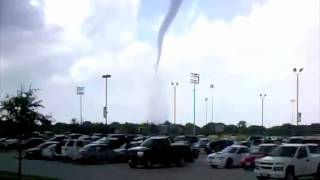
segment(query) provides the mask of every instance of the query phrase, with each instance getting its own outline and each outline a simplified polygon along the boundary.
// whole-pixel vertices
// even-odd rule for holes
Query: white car
[[[62,147],[61,152],[62,150],[62,155],[68,158],[71,158],[72,160],[76,160],[79,156],[80,155],[79,150],[87,144],[89,144],[89,141],[85,140],[68,140],[65,145]]]
[[[241,162],[241,160],[248,152],[249,154],[249,148],[245,146],[239,145],[233,145],[228,147],[227,147],[221,151],[216,153],[209,154],[207,158],[207,160],[208,164],[212,167],[229,168],[236,166],[240,166]]]
[[[273,179],[275,178],[279,179],[294,180],[298,177],[305,176],[316,175],[316,179],[320,179],[320,156],[317,154],[311,154],[308,146],[301,144],[284,144],[279,146],[271,152],[269,156],[256,160],[255,163],[256,167],[254,171],[256,175],[259,180],[263,180],[271,178]]]

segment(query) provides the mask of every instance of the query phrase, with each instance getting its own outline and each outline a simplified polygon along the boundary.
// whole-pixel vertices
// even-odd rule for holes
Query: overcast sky
[[[211,98],[213,94],[213,121],[234,124],[241,120],[247,121],[249,125],[261,125],[261,104],[260,93],[266,93],[265,106],[265,125],[269,127],[292,122],[292,112],[296,111],[290,100],[296,98],[296,77],[292,70],[295,67],[304,67],[300,80],[300,109],[302,113],[302,124],[320,123],[320,42],[319,27],[320,17],[320,0],[184,0],[181,7],[164,40],[162,57],[157,76],[153,73],[157,54],[156,41],[158,30],[167,11],[170,0],[15,0],[0,0],[0,99],[4,98],[6,94],[15,94],[20,85],[29,86],[40,89],[39,96],[46,108],[41,111],[52,115],[56,122],[70,122],[70,118],[79,118],[79,98],[76,94],[76,86],[85,86],[85,94],[83,98],[83,119],[95,122],[104,122],[102,111],[105,101],[105,80],[100,77],[104,74],[111,74],[112,78],[108,80],[108,95],[109,121],[141,123],[147,120],[157,123],[167,120],[173,122],[173,92],[171,81],[179,82],[177,89],[177,123],[183,124],[193,121],[193,86],[190,82],[190,72],[200,73],[200,84],[196,86],[196,123],[201,126],[205,124],[205,97],[209,97],[208,106],[208,122],[211,121]],[[213,90],[209,88],[212,83],[216,84]]]

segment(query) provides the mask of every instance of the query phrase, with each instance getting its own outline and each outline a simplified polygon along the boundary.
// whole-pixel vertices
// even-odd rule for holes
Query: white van
[[[68,140],[64,146],[63,146],[61,150],[62,150],[62,155],[66,157],[73,159],[71,160],[76,160],[78,158],[79,154],[79,150],[87,144],[89,144],[90,141],[84,140],[69,140],[69,142]]]

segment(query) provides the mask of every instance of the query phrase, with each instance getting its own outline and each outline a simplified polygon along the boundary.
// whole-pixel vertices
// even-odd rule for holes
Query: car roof
[[[106,144],[102,144],[90,143],[91,144],[87,144],[86,147],[93,146],[108,146]]]
[[[150,137],[150,139],[167,139],[169,137],[165,136],[153,136],[155,137]]]
[[[307,143],[303,145],[307,146],[320,146],[318,144],[314,143]]]
[[[288,143],[284,143],[279,146],[292,147],[298,147],[305,146],[305,144],[298,144]]]
[[[231,147],[242,148],[249,148],[247,146],[239,145],[231,145]]]
[[[277,144],[269,143],[264,143],[262,144],[258,145],[260,146],[279,146]]]

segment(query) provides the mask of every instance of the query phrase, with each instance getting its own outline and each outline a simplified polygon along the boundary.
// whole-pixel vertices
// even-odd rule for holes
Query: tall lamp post
[[[297,127],[299,124],[300,121],[301,123],[301,113],[299,111],[299,76],[300,74],[303,70],[303,68],[300,68],[299,70],[296,68],[294,68],[293,71],[296,75],[296,81],[297,79],[296,87],[297,85],[296,90],[296,102],[297,118],[296,116],[297,120]]]
[[[292,104],[292,116],[291,114],[292,122],[292,126],[294,123],[294,111],[295,99],[291,99],[290,101]]]
[[[262,114],[261,114],[262,128],[264,125],[264,100],[266,96],[266,94],[260,94],[262,105]]]
[[[84,87],[77,87],[77,95],[81,96],[80,97],[80,124],[84,123],[83,122],[82,111],[82,95],[84,95]]]
[[[107,116],[108,112],[107,109],[108,105],[107,107],[107,98],[108,100],[107,95],[107,82],[108,78],[111,78],[111,75],[108,74],[104,75],[101,77],[106,79],[106,104],[104,108],[103,113],[105,119],[105,123],[107,126],[107,119],[108,121]]]
[[[196,112],[195,105],[196,101],[195,96],[195,90],[196,84],[199,84],[199,74],[195,73],[191,73],[191,77],[190,82],[194,84],[193,93],[193,103],[194,101],[193,106],[193,122],[194,120],[193,125],[193,135],[196,135],[196,129],[195,120]]]
[[[213,122],[213,91],[215,87],[214,84],[211,84],[210,87],[212,90],[211,103],[211,122]]]
[[[174,117],[173,115],[174,122],[174,126],[176,123],[176,89],[178,85],[178,82],[173,83],[175,82],[171,82],[172,87],[173,85],[174,93]]]
[[[205,118],[206,122],[205,120],[207,126],[207,118],[208,104],[208,99],[209,98],[205,97],[205,109],[206,107],[205,114]]]

